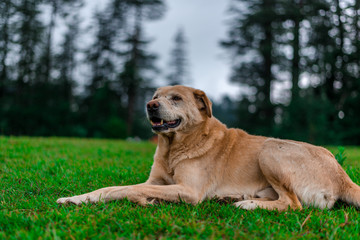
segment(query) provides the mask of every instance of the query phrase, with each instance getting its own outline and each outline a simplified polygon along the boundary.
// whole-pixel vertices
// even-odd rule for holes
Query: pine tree
[[[104,12],[96,12],[94,16],[95,24],[95,38],[93,43],[86,52],[88,62],[90,66],[90,81],[86,88],[85,96],[80,107],[82,120],[85,124],[87,131],[87,136],[96,137],[125,137],[125,123],[119,118],[123,116],[121,102],[122,90],[117,87],[116,78],[118,72],[117,65],[122,65],[119,55],[118,50],[115,45],[118,36],[121,29],[121,25],[116,26],[112,23],[122,17],[124,10],[121,6],[114,7],[114,3],[119,1],[110,2],[110,7],[106,8]],[[114,13],[118,14],[115,19]]]
[[[338,125],[342,126],[341,134],[337,134],[341,136],[341,141],[347,144],[359,144],[360,142],[359,138],[360,130],[360,112],[358,111],[360,99],[360,39],[360,2],[359,0],[351,2],[340,2],[336,1],[337,5],[336,11],[337,15],[341,15],[338,21],[339,21],[338,28],[342,25],[343,33],[339,32],[339,37],[343,36],[344,38],[339,47],[342,46],[343,55],[337,59],[337,65],[341,70],[338,77],[343,81],[341,85],[340,94],[340,104]]]
[[[136,0],[136,1],[128,1],[129,13],[134,23],[127,31],[129,36],[123,41],[127,44],[128,50],[124,52],[125,62],[123,70],[120,75],[119,75],[122,87],[126,95],[127,115],[127,136],[133,136],[133,128],[138,100],[138,99],[142,92],[142,89],[147,89],[150,85],[147,76],[151,71],[157,71],[154,65],[155,55],[147,52],[146,50],[146,46],[149,42],[145,40],[143,30],[143,21],[147,19],[150,20],[154,20],[158,19],[163,15],[164,9],[164,3],[160,0]]]
[[[3,108],[3,103],[2,101],[4,97],[6,89],[4,88],[9,80],[8,63],[7,64],[8,56],[10,49],[10,45],[13,39],[12,38],[13,35],[12,28],[14,24],[11,18],[15,11],[15,7],[11,0],[5,0],[0,2],[0,59],[0,107]]]
[[[222,46],[232,54],[232,69],[231,81],[248,87],[249,91],[248,96],[243,96],[249,99],[250,105],[249,104],[250,113],[246,109],[246,113],[249,117],[249,124],[241,126],[255,133],[270,135],[274,124],[275,108],[271,101],[271,87],[273,82],[275,82],[272,70],[276,62],[272,54],[274,51],[274,30],[273,25],[277,20],[277,16],[275,12],[275,0],[247,1],[237,0],[233,2],[232,11],[234,14],[228,35],[228,39],[222,42]]]
[[[20,96],[24,86],[34,83],[36,81],[36,77],[35,72],[37,59],[38,55],[36,54],[40,43],[42,39],[41,38],[44,28],[42,24],[39,19],[40,11],[39,9],[41,1],[37,0],[32,1],[22,0],[17,8],[18,8],[18,15],[19,19],[16,31],[19,38],[17,42],[19,49],[18,53],[19,57],[17,71],[18,72],[17,79],[18,89],[18,93]]]
[[[42,82],[49,82],[51,79],[51,73],[53,69],[54,61],[53,40],[54,30],[56,26],[56,22],[59,14],[63,17],[67,16],[70,9],[73,13],[77,9],[81,7],[83,2],[82,0],[45,0],[44,3],[48,5],[51,9],[50,14],[50,20],[46,28],[46,34],[43,51],[41,52],[40,63],[38,66],[38,80]]]
[[[55,128],[53,131],[60,135],[81,135],[81,133],[75,131],[73,126],[75,125],[75,115],[72,106],[76,104],[74,93],[74,89],[76,85],[75,72],[78,65],[77,56],[79,52],[79,45],[78,43],[80,32],[79,26],[80,22],[78,15],[76,13],[72,16],[68,17],[67,22],[67,29],[60,44],[60,52],[55,55],[53,68],[59,72],[59,75],[53,80],[54,89],[56,92],[52,98],[56,104],[51,108],[52,114],[62,125],[62,129]]]
[[[14,27],[16,41],[14,43],[16,46],[17,51],[15,53],[18,58],[14,67],[14,72],[16,72],[15,81],[15,94],[12,106],[9,110],[9,131],[13,134],[17,134],[30,135],[33,130],[34,123],[28,121],[24,121],[24,119],[31,119],[36,122],[35,110],[31,107],[36,99],[33,86],[37,79],[36,70],[38,56],[38,52],[42,39],[43,30],[44,30],[42,22],[40,20],[40,8],[41,0],[37,0],[31,1],[23,0],[17,2],[15,15],[17,19],[16,24]]]
[[[187,58],[186,45],[187,43],[182,29],[178,29],[174,39],[174,47],[171,52],[170,56],[170,60],[169,67],[170,73],[167,78],[168,78],[168,81],[169,85],[183,85],[190,82],[189,78],[189,74],[187,69],[188,65]]]
[[[13,32],[14,24],[13,18],[15,11],[15,7],[12,1],[8,0],[0,1],[0,134],[4,134],[8,133],[8,127],[9,123],[7,114],[8,110],[11,106],[11,97],[9,93],[10,87],[9,87],[12,76],[10,67],[8,62],[11,51],[11,44],[13,41],[14,30]]]

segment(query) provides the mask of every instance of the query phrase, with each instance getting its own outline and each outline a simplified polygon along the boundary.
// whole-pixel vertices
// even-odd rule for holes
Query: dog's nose
[[[155,100],[152,100],[148,102],[147,105],[147,110],[150,111],[154,111],[158,110],[158,109],[160,105],[160,104],[159,102]]]

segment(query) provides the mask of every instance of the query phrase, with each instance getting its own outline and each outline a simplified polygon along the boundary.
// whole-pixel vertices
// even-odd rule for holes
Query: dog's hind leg
[[[289,207],[293,209],[297,208],[301,208],[301,204],[311,205],[321,208],[331,208],[337,199],[342,199],[346,202],[352,203],[358,206],[360,205],[360,187],[354,184],[346,174],[330,152],[322,148],[292,141],[273,139],[268,139],[264,144],[262,149],[259,154],[259,166],[264,176],[271,186],[279,196],[279,199],[272,201],[259,201],[249,200],[245,202],[240,202],[235,205],[248,209],[252,209],[257,207],[271,209],[285,210]]]
[[[275,191],[272,195],[276,195],[279,197],[267,201],[263,199],[258,200],[254,199],[243,201],[235,203],[236,206],[245,209],[249,210],[257,208],[262,208],[270,210],[274,210],[275,209],[281,211],[287,210],[288,208],[295,209],[301,209],[302,206],[294,190],[292,182],[291,173],[293,170],[290,165],[293,164],[290,159],[288,159],[286,155],[282,154],[282,151],[277,151],[277,147],[273,147],[278,143],[269,142],[271,143],[265,143],[263,148],[259,155],[259,165],[266,179],[271,186],[270,190]]]
[[[302,207],[301,203],[300,202],[295,193],[288,188],[285,184],[281,184],[277,182],[273,181],[275,182],[272,182],[272,186],[279,196],[280,197],[276,200],[272,200],[269,198],[262,198],[258,199],[254,198],[254,199],[236,202],[235,205],[237,207],[248,210],[252,210],[256,208],[261,208],[271,210],[275,210],[284,211],[288,209],[288,208],[295,209],[301,209]]]

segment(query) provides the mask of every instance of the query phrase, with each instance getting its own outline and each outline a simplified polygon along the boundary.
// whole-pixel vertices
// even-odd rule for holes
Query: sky
[[[226,14],[230,0],[166,0],[167,7],[167,11],[164,17],[160,20],[147,23],[145,27],[147,36],[154,39],[149,48],[152,51],[157,53],[159,57],[158,64],[161,69],[165,69],[169,61],[170,52],[174,45],[173,39],[178,29],[182,28],[188,43],[187,49],[189,64],[189,70],[192,81],[190,86],[203,90],[211,97],[219,100],[222,94],[228,94],[235,97],[239,94],[239,87],[234,84],[230,84],[228,80],[230,73],[230,60],[225,50],[220,47],[219,41],[225,38],[227,30],[226,22],[227,18]],[[159,82],[164,85],[164,77],[162,77]]]
[[[226,94],[236,98],[239,94],[239,86],[235,84],[230,84],[228,80],[230,73],[230,62],[229,55],[220,47],[219,42],[226,37],[227,28],[226,21],[228,18],[226,15],[231,0],[164,0],[167,10],[163,18],[159,20],[145,22],[144,26],[146,37],[151,40],[148,50],[158,55],[157,64],[158,68],[163,70],[158,79],[154,80],[157,85],[162,86],[166,85],[165,78],[167,74],[166,69],[169,62],[170,52],[174,45],[174,37],[179,28],[182,28],[187,42],[187,56],[189,63],[189,70],[192,81],[188,85],[205,91],[213,100],[220,100],[222,95]],[[87,0],[83,14],[85,19],[90,19],[93,12],[97,9],[101,9],[105,6],[107,1],[101,1]]]

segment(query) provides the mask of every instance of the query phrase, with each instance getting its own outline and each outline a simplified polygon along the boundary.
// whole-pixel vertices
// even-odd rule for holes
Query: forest
[[[149,50],[150,37],[145,34],[144,23],[161,19],[165,16],[167,9],[165,0],[108,0],[104,9],[94,12],[91,18],[91,27],[84,28],[78,13],[84,6],[84,2],[79,0],[0,0],[0,135],[93,137],[100,138],[124,138],[137,136],[145,140],[152,136],[144,111],[144,104],[158,86],[153,81],[160,72],[156,64],[157,54]],[[253,0],[228,0],[229,11],[225,12],[227,32],[219,42],[219,46],[228,57],[231,70],[230,82],[241,87],[237,100],[226,96],[213,104],[214,115],[231,127],[238,127],[255,134],[306,141],[318,144],[341,144],[356,145],[360,143],[360,0]],[[168,80],[169,85],[188,83],[186,45],[183,32],[179,30],[174,38]],[[60,40],[54,44],[59,28],[62,28]],[[86,73],[79,75],[79,69]]]

